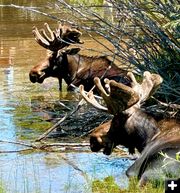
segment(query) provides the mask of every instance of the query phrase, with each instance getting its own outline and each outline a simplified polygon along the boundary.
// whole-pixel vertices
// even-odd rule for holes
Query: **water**
[[[12,193],[32,193],[36,192],[47,193],[67,193],[92,192],[91,185],[95,179],[103,179],[109,176],[113,176],[117,184],[122,186],[128,181],[124,173],[127,168],[132,162],[129,160],[114,154],[108,157],[100,153],[91,153],[89,150],[79,149],[79,151],[72,151],[46,152],[44,151],[11,153],[8,151],[16,151],[26,148],[23,146],[5,142],[11,142],[22,141],[28,143],[34,140],[48,128],[53,124],[48,121],[50,115],[57,112],[53,111],[55,103],[59,100],[58,81],[51,78],[46,80],[42,85],[36,84],[32,84],[29,80],[28,74],[30,69],[47,54],[46,50],[42,48],[35,42],[31,30],[34,25],[42,27],[44,22],[48,22],[51,26],[55,26],[57,22],[43,15],[9,6],[6,6],[14,2],[10,0],[0,0],[0,78],[1,82],[0,87],[0,140],[5,141],[0,143],[0,185],[4,188],[5,192]],[[52,10],[46,0],[34,1],[19,0],[15,1],[17,5],[32,7],[38,10],[47,12],[51,14],[61,15]],[[86,41],[86,46],[91,48],[95,43],[83,36]],[[60,100],[67,100],[66,94],[64,85]],[[74,99],[68,102],[74,104]],[[55,1],[51,1],[53,4]]]

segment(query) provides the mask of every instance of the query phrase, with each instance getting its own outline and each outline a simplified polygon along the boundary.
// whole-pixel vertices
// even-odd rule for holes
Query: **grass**
[[[138,180],[136,179],[131,179],[129,182],[129,186],[125,189],[119,188],[119,187],[116,183],[113,177],[108,177],[103,180],[95,180],[92,184],[92,192],[95,193],[141,193],[163,193],[164,191],[164,186],[161,185],[157,187],[156,188],[153,184],[149,183],[145,186],[143,187],[139,187],[138,184]]]
[[[6,191],[5,192],[5,187],[3,185],[1,181],[0,183],[0,193],[5,193]]]
[[[153,184],[149,183],[145,186],[144,187],[140,187],[139,188],[137,179],[132,179],[129,181],[129,185],[126,189],[120,188],[118,184],[117,184],[112,176],[109,176],[102,180],[94,180],[92,183],[92,193],[141,193],[163,193],[164,191],[164,186],[154,187]],[[0,193],[5,193],[7,192],[6,188],[2,183],[0,180]],[[27,181],[24,185],[24,189],[21,191],[28,193],[29,191]],[[65,193],[67,190],[67,193],[70,185],[71,187],[71,183],[67,183],[67,187],[65,187]],[[42,191],[38,188],[37,191],[35,188],[34,192],[39,193]],[[75,190],[78,190],[78,187],[75,187]],[[70,189],[72,190],[72,186]],[[37,181],[39,180],[37,179],[36,179]],[[26,178],[25,181],[27,180]],[[90,181],[89,183],[91,183]],[[51,190],[50,191],[51,193]]]

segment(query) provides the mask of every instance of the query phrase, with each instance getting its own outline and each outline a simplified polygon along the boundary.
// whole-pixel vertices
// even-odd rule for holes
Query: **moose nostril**
[[[29,78],[32,83],[37,83],[35,82],[42,83],[44,81],[46,74],[45,72],[41,71],[31,71],[29,74]]]
[[[30,81],[33,83],[37,82],[37,76],[36,75],[32,73],[32,75],[30,72],[29,77]]]

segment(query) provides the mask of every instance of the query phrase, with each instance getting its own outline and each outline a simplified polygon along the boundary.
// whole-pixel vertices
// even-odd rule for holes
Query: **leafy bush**
[[[163,77],[164,81],[156,96],[157,96],[163,101],[168,103],[171,102],[180,104],[180,44],[179,39],[180,35],[179,33],[180,23],[179,8],[178,0],[150,0],[146,1],[142,0],[108,0],[102,10],[97,12],[95,5],[91,6],[87,6],[80,3],[77,5],[68,4],[61,0],[58,0],[60,6],[69,11],[74,15],[77,20],[74,22],[78,22],[80,27],[89,32],[94,32],[106,39],[114,46],[115,50],[109,49],[109,51],[113,56],[114,52],[116,56],[121,62],[122,66],[126,66],[126,68],[133,68],[136,73],[141,74],[146,70],[160,74]],[[108,16],[101,13],[106,9],[109,9],[110,13]],[[94,37],[97,42],[99,40]]]

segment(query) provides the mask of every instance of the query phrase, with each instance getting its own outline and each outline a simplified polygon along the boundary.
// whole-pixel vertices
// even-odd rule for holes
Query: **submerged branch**
[[[32,150],[31,148],[25,148],[27,149],[13,150],[0,150],[0,154],[7,153],[20,153],[29,151],[33,151]]]
[[[80,143],[66,143],[68,142],[62,143],[47,143],[43,142],[35,143],[32,142],[31,144],[19,141],[14,141],[0,140],[0,143],[8,143],[12,144],[17,145],[28,147],[28,148],[19,149],[15,150],[0,150],[0,153],[19,153],[27,151],[33,151],[42,150],[49,151],[53,151],[56,149],[52,149],[58,147],[63,147],[64,149],[64,150],[68,149],[66,148],[74,150],[77,149],[79,147],[89,147],[89,143],[82,142]],[[63,149],[58,149],[58,151],[62,151]],[[78,150],[79,152],[79,149]]]
[[[25,143],[21,141],[10,141],[4,140],[0,140],[0,143],[8,143],[18,145],[24,146],[32,148],[37,148],[37,146],[33,144]]]
[[[60,154],[61,158],[65,161],[71,166],[73,167],[73,169],[77,170],[79,173],[80,171],[80,173],[87,181],[88,182],[89,181],[87,173],[82,170],[71,160],[67,159],[67,157],[63,156],[65,155]]]
[[[37,139],[34,141],[40,141],[45,138],[47,137],[47,135],[57,128],[64,120],[67,120],[65,119],[71,115],[71,112],[70,115],[67,115],[67,114],[61,119],[51,127],[45,132]]]

